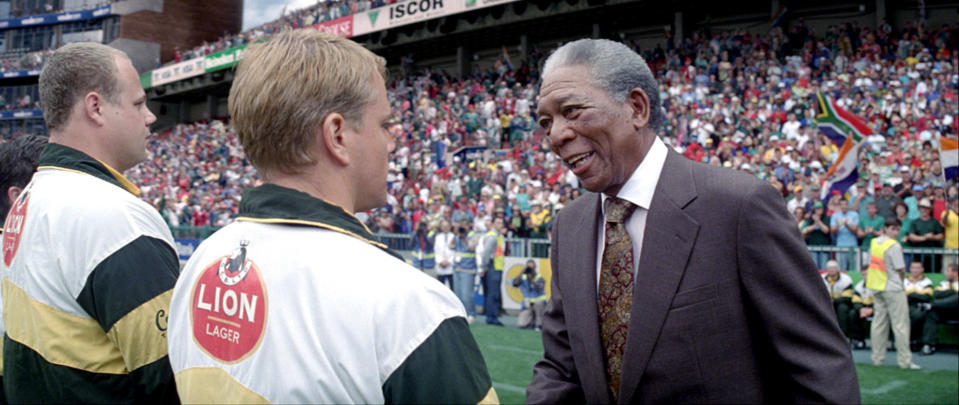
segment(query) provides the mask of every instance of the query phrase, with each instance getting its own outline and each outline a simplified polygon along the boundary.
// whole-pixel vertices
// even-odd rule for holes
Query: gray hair
[[[128,58],[124,53],[116,49],[102,44],[89,42],[67,44],[55,51],[46,61],[39,78],[39,99],[48,129],[53,130],[62,128],[69,119],[73,108],[88,92],[96,92],[115,105],[119,100],[118,72],[115,57]]]
[[[657,129],[663,124],[664,116],[659,95],[659,85],[644,59],[628,47],[621,43],[603,39],[582,39],[565,44],[556,50],[547,58],[542,70],[542,77],[547,76],[554,68],[581,65],[590,69],[591,73],[590,81],[604,89],[613,98],[624,103],[631,89],[640,88],[647,96],[650,103],[650,114],[648,128]]]

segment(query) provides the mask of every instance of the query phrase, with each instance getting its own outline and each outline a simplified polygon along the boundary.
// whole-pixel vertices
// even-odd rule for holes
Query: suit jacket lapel
[[[669,151],[647,215],[644,238],[638,271],[635,280],[627,344],[625,349],[623,371],[619,399],[619,403],[631,403],[639,399],[635,395],[674,296],[681,280],[699,229],[699,224],[683,211],[684,207],[697,197],[691,172],[691,163],[682,155]]]
[[[575,232],[566,244],[572,251],[568,255],[571,264],[568,273],[563,274],[569,281],[563,284],[570,287],[563,291],[571,333],[577,334],[582,343],[581,352],[575,358],[583,360],[584,368],[577,371],[583,384],[587,403],[610,403],[612,399],[609,393],[599,328],[597,301],[597,251],[598,225],[602,219],[599,207],[600,201],[599,194],[590,193],[580,197],[586,199],[585,207],[573,222]],[[575,345],[571,348],[576,351]]]

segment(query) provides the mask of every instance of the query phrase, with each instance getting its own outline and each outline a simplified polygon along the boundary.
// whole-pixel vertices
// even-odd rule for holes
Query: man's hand
[[[874,312],[872,307],[864,307],[860,309],[859,313],[859,317],[862,318],[868,318],[868,317],[873,315],[873,311]]]

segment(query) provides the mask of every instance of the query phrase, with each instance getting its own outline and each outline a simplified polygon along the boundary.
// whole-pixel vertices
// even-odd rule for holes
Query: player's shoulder
[[[31,202],[32,206],[35,200],[42,207],[42,212],[56,223],[95,230],[121,232],[125,229],[130,232],[146,234],[166,239],[169,231],[159,214],[153,207],[125,189],[90,175],[66,170],[51,169],[39,172],[30,189],[35,195]]]
[[[364,280],[376,280],[365,284],[371,293],[379,298],[380,307],[390,311],[404,310],[422,312],[434,312],[434,316],[445,318],[458,315],[465,316],[465,310],[451,290],[434,278],[379,248],[371,244],[360,248],[363,254],[363,260],[356,263],[358,270],[356,275]]]
[[[698,192],[719,196],[742,197],[763,188],[774,189],[771,185],[751,174],[729,168],[718,167],[698,162],[694,162],[683,158],[695,181]]]

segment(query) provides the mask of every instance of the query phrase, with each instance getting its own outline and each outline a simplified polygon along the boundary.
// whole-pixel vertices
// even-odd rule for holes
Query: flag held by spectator
[[[858,151],[863,140],[873,132],[862,120],[841,108],[834,101],[819,93],[817,97],[820,105],[820,113],[816,118],[819,131],[836,144],[841,146],[838,158],[829,168],[826,174],[827,185],[822,188],[821,198],[826,199],[834,190],[843,193],[858,180]]]
[[[958,177],[959,177],[959,140],[950,138],[944,136],[940,136],[939,147],[940,145],[940,159],[944,176],[947,182]]]

